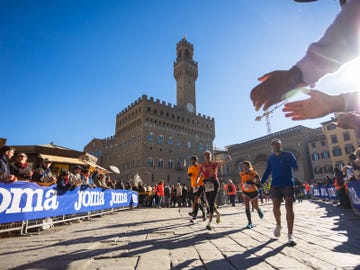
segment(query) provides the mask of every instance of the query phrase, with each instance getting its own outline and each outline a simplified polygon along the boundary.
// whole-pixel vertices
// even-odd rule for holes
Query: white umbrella
[[[109,167],[111,171],[117,174],[120,174],[120,170],[115,166],[114,165],[110,165]]]

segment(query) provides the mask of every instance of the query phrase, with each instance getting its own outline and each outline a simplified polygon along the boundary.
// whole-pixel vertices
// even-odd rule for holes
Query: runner
[[[240,187],[243,193],[243,200],[245,205],[246,211],[246,215],[248,220],[248,224],[246,228],[250,229],[254,228],[251,220],[250,205],[250,201],[253,206],[257,211],[261,220],[264,216],[263,211],[259,208],[258,203],[259,192],[258,191],[257,185],[259,185],[259,178],[257,174],[254,170],[251,163],[248,161],[244,161],[242,164],[242,170],[240,173]]]
[[[293,237],[294,216],[293,205],[295,200],[294,195],[294,182],[293,171],[298,171],[298,165],[294,156],[291,152],[283,151],[282,148],[282,144],[280,139],[274,138],[271,142],[272,152],[267,162],[267,167],[261,181],[263,184],[272,172],[272,182],[270,192],[273,203],[273,211],[276,222],[276,226],[274,232],[274,237],[280,237],[282,228],[281,223],[281,214],[280,207],[283,198],[285,201],[286,213],[286,217],[288,229],[288,246],[294,246],[297,244]]]
[[[203,178],[204,185],[206,197],[209,205],[209,221],[206,227],[207,230],[212,230],[212,222],[214,211],[215,211],[217,215],[216,222],[218,225],[220,222],[220,214],[217,210],[215,206],[215,200],[220,186],[217,174],[219,166],[222,166],[230,160],[230,157],[228,156],[225,161],[211,161],[212,153],[208,150],[204,152],[204,157],[205,161],[201,165],[200,174]]]
[[[193,194],[193,199],[192,210],[193,211],[188,214],[193,218],[190,220],[192,223],[196,223],[196,220],[199,208],[202,212],[203,219],[205,222],[206,218],[204,208],[203,209],[201,198],[204,190],[202,178],[201,177],[197,183],[197,179],[200,172],[201,167],[198,163],[198,159],[197,156],[193,156],[192,155],[191,160],[192,165],[188,168],[188,177],[190,177],[191,185]]]

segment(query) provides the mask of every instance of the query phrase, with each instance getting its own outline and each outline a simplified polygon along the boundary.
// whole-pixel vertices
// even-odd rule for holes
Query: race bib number
[[[245,183],[244,185],[243,183],[243,190],[246,191],[254,189],[253,188],[253,186]]]
[[[211,192],[215,190],[215,186],[214,183],[210,182],[206,182],[208,183],[205,183],[205,192]]]

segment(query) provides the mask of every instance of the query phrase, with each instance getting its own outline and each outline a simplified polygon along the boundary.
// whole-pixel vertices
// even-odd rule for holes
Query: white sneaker
[[[288,246],[293,247],[297,245],[297,243],[294,238],[292,234],[288,234]]]
[[[277,238],[281,236],[281,232],[282,226],[280,225],[276,225],[274,232],[274,236]]]

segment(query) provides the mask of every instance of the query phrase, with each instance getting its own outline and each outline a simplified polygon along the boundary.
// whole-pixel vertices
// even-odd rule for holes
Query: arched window
[[[173,160],[169,160],[168,163],[168,168],[172,169],[174,166]]]
[[[164,142],[164,135],[159,135],[158,138],[158,142],[159,144],[163,144]]]
[[[163,159],[159,159],[158,162],[158,166],[159,168],[163,168],[164,167],[164,163]]]
[[[149,133],[147,137],[148,141],[153,142],[154,140],[154,133],[150,132],[152,133]]]
[[[154,162],[153,158],[149,157],[147,160],[147,165],[150,167],[154,167]]]

